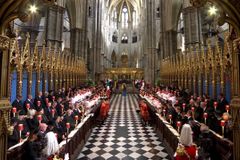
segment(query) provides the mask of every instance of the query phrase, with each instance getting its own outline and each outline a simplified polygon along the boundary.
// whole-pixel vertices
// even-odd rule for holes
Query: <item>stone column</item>
[[[46,41],[52,43],[52,46],[61,48],[62,42],[63,23],[64,8],[60,6],[56,5],[48,7],[46,15],[47,19],[46,20]]]
[[[145,69],[145,79],[146,81],[152,83],[150,84],[154,84],[155,74],[154,76],[155,70],[155,55],[157,51],[156,48],[156,33],[155,14],[155,1],[151,0],[150,0],[148,1],[147,2],[147,14],[146,18],[147,28],[147,49],[146,58],[147,56],[147,61]]]
[[[81,49],[81,29],[79,28],[73,28],[69,31],[71,32],[70,42],[71,40],[70,45],[71,52],[74,56],[78,56],[80,57],[82,56]]]
[[[199,11],[199,8],[196,8],[191,6],[183,9],[184,26],[185,44],[186,46],[190,47],[189,45],[197,43],[200,43],[202,40],[202,35],[201,29],[202,31],[201,24],[201,15]]]

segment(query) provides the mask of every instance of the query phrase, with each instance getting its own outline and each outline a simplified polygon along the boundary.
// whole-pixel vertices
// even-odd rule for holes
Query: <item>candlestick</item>
[[[16,107],[14,107],[12,108],[13,116],[14,118],[16,115],[17,110]]]
[[[172,124],[172,115],[170,114],[169,116],[170,124]]]
[[[26,109],[29,110],[30,108],[30,104],[28,102],[26,105]]]
[[[182,104],[183,112],[185,112],[186,104],[184,103]]]
[[[19,142],[22,142],[22,138],[21,137],[23,129],[23,124],[18,124],[19,136],[20,137]]]
[[[181,121],[177,121],[178,133],[180,133]]]
[[[216,102],[214,102],[214,108],[216,111],[218,103]]]
[[[230,107],[229,105],[225,105],[227,106],[225,107],[227,112],[228,113],[229,113]]]
[[[225,121],[223,120],[222,119],[220,124],[222,128],[222,135],[224,138],[224,133]]]
[[[208,113],[205,112],[204,115],[203,114],[205,124],[206,124],[207,116],[208,118]]]
[[[78,119],[79,119],[77,115],[73,118],[75,118],[76,127],[78,123]]]
[[[41,123],[42,119],[42,115],[38,115],[37,118],[39,122],[39,125]]]
[[[54,117],[55,113],[55,109],[52,109],[51,112],[52,113],[52,117]]]

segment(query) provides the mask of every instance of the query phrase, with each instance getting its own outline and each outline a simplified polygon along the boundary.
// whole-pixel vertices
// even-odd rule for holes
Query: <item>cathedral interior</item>
[[[50,160],[62,159],[66,160],[95,159],[118,159],[129,160],[133,159],[192,160],[240,160],[240,0],[234,0],[0,0],[0,149],[0,160]]]

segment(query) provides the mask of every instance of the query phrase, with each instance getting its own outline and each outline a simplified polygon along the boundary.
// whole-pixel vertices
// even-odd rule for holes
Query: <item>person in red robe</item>
[[[197,146],[193,143],[193,139],[192,134],[193,133],[190,125],[188,124],[184,124],[181,131],[180,137],[179,144],[176,151],[175,156],[175,160],[196,160],[197,158]]]

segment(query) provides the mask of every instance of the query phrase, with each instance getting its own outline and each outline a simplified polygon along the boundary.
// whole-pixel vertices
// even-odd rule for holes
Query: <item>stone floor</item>
[[[93,131],[88,141],[78,157],[79,160],[84,159],[95,159],[97,160],[106,159],[110,160],[119,159],[127,160],[136,159],[142,160],[147,159],[166,160],[169,159],[167,154],[162,143],[156,134],[151,126],[144,126],[136,110],[138,106],[136,95],[129,94],[125,98],[119,94],[113,96],[111,100],[111,105],[110,114],[104,124],[93,129]]]

